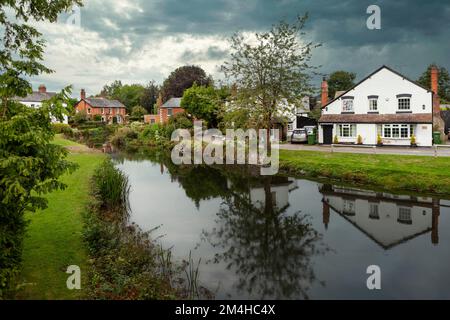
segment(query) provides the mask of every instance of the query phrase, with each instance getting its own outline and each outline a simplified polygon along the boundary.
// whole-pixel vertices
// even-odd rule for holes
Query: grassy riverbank
[[[310,151],[302,151],[280,150],[280,167],[282,171],[289,174],[328,178],[340,182],[363,184],[367,187],[379,188],[391,191],[407,191],[433,193],[450,195],[450,157],[441,157],[437,158],[424,156],[374,155],[338,153],[330,153]]]
[[[78,265],[83,269],[87,262],[87,255],[84,248],[82,238],[83,221],[82,214],[90,200],[90,180],[96,167],[101,163],[105,157],[102,153],[93,152],[81,145],[56,136],[54,143],[67,147],[72,151],[68,157],[70,161],[77,163],[79,167],[73,174],[63,176],[62,180],[67,186],[66,190],[53,192],[47,196],[48,202],[48,209],[25,216],[29,222],[24,243],[22,271],[22,281],[27,283],[19,293],[19,297],[23,299],[75,299],[79,297],[81,291],[71,291],[66,288],[66,281],[68,276],[65,272],[68,265]]]

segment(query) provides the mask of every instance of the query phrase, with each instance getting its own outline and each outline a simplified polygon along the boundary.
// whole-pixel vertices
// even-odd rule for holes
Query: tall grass
[[[128,214],[129,212],[129,197],[130,187],[127,176],[121,171],[114,166],[110,159],[106,159],[103,163],[96,171],[93,178],[94,182],[94,191],[97,199],[99,199],[101,203],[101,207],[109,211],[118,212]]]

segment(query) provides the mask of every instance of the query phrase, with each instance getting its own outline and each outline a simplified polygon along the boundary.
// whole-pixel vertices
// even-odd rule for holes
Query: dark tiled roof
[[[120,102],[116,100],[111,100],[104,98],[85,98],[84,100],[90,105],[93,107],[112,108],[125,108],[125,106]]]
[[[161,108],[181,108],[181,99],[183,98],[171,98],[162,105],[161,104]]]
[[[375,114],[330,114],[322,115],[320,119],[319,118],[319,123],[385,123],[432,123],[433,121],[431,112],[424,114],[381,114],[383,115]]]
[[[49,99],[56,95],[56,93],[54,92],[49,92],[43,93],[37,92],[33,92],[25,97],[14,97],[14,101],[15,100],[23,102],[41,102]]]

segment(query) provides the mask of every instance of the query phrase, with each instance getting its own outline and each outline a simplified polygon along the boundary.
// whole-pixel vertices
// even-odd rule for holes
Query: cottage
[[[13,99],[29,107],[36,108],[37,108],[41,107],[44,101],[48,100],[57,94],[55,93],[57,92],[48,92],[45,85],[41,84],[38,89],[38,91],[34,91],[30,94],[25,97],[16,97]],[[64,116],[64,120],[62,122],[66,124],[68,123],[68,118],[65,114]],[[60,121],[53,117],[52,118],[52,122],[55,123],[60,122]]]
[[[163,104],[158,108],[158,114],[156,115],[145,115],[144,118],[144,122],[147,123],[151,124],[160,123],[166,123],[168,122],[170,117],[178,113],[180,113],[184,112],[184,110],[181,106],[181,99],[183,98],[171,98]]]
[[[366,145],[376,145],[380,136],[384,145],[409,146],[413,135],[418,146],[432,146],[433,127],[443,129],[443,122],[440,116],[440,106],[438,92],[438,70],[433,68],[431,91],[410,80],[387,66],[382,66],[357,84],[349,90],[336,96],[332,101],[328,102],[328,86],[325,78],[322,84],[322,115],[319,121],[319,144],[333,144],[337,138],[339,143],[349,143],[354,144],[359,141]]]
[[[89,119],[93,119],[95,116],[99,116],[103,122],[110,123],[124,123],[126,119],[126,107],[120,102],[116,100],[110,100],[102,97],[90,98],[86,98],[86,93],[84,89],[81,89],[80,100],[75,106],[76,113],[84,111],[87,115]]]

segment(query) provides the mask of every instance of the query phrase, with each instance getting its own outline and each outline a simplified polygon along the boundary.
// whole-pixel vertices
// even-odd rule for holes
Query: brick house
[[[160,123],[167,123],[170,117],[176,114],[184,112],[184,109],[180,106],[182,98],[171,98],[163,104],[158,108],[158,114],[156,115],[145,115],[144,118],[144,122],[149,124]]]
[[[75,105],[75,109],[77,113],[83,111],[85,111],[89,119],[94,119],[95,116],[100,116],[102,121],[110,124],[113,123],[124,123],[126,120],[126,107],[120,102],[116,100],[110,100],[102,97],[92,98],[86,98],[86,94],[84,89],[81,90],[80,101]]]

